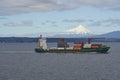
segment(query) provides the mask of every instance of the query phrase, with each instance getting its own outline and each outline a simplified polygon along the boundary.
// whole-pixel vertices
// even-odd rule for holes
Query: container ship
[[[78,53],[83,52],[90,52],[103,53],[107,53],[110,48],[110,47],[104,44],[94,44],[90,42],[94,39],[106,39],[104,38],[88,38],[88,41],[87,42],[83,42],[77,41],[78,42],[73,42],[74,45],[72,47],[70,46],[69,45],[64,39],[65,38],[60,38],[60,40],[61,41],[57,42],[57,47],[52,47],[48,48],[48,46],[46,42],[46,38],[41,36],[40,37],[38,41],[38,45],[36,49],[35,47],[35,52],[42,53],[49,53],[47,52],[52,53],[71,53],[80,52]]]

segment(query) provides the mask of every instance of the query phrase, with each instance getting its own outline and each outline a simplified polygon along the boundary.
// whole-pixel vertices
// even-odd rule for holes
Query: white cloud
[[[0,0],[0,14],[1,16],[4,15],[18,14],[23,13],[34,12],[39,11],[43,11],[58,10],[66,10],[71,9],[78,8],[82,6],[87,6],[100,7],[109,8],[114,10],[115,9],[120,10],[120,5],[119,7],[120,1],[120,0]]]
[[[23,21],[21,22],[12,22],[3,24],[4,26],[11,27],[28,27],[32,26],[33,22],[31,21]]]
[[[64,20],[63,21],[63,22],[67,22],[71,23],[75,22],[79,23],[86,22],[93,22],[93,20],[81,19],[66,19]]]

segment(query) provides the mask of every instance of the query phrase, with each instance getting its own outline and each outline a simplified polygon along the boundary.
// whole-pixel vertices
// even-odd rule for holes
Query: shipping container
[[[93,44],[92,43],[91,48],[99,48],[103,45],[99,44]]]
[[[64,50],[64,48],[56,48],[59,50]]]
[[[73,50],[73,47],[69,47],[67,48],[65,49],[67,50]]]
[[[73,48],[73,50],[81,50],[81,48]]]
[[[65,44],[57,44],[57,47],[65,47]]]
[[[74,46],[74,48],[81,48],[81,46]]]
[[[83,48],[91,48],[91,44],[85,44],[84,43]]]
[[[65,44],[65,42],[58,42],[58,44]]]

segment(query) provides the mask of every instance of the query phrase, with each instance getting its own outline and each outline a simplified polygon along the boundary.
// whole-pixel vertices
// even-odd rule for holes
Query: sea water
[[[50,53],[38,53],[34,52],[34,48],[36,47],[37,43],[0,43],[0,80],[119,80],[120,78],[120,43],[108,43],[109,46],[111,46],[111,49],[110,49],[108,54],[92,53]],[[56,45],[51,43],[51,45]]]

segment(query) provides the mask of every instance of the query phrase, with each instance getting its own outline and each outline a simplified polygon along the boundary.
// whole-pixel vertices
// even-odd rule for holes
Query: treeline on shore
[[[38,42],[38,38],[22,37],[0,37],[0,42],[3,43],[25,43],[25,42],[29,43],[34,42]],[[66,42],[79,42],[77,41],[87,42],[87,38],[64,38]],[[120,38],[106,38],[107,42],[120,42]],[[47,42],[57,42],[62,38],[47,38]],[[106,40],[98,39],[96,40],[91,40],[94,42],[102,42]]]

